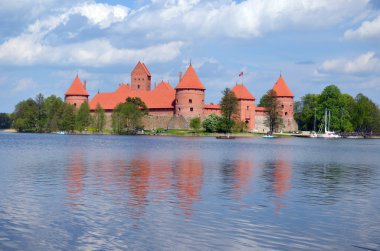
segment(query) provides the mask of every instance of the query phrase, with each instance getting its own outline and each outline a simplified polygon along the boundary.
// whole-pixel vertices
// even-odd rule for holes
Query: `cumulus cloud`
[[[345,58],[341,58],[328,60],[322,63],[322,65],[318,68],[318,72],[321,73],[337,72],[344,73],[353,74],[368,73],[375,72],[380,70],[380,61],[375,52],[368,52],[351,59]]]
[[[359,28],[353,30],[351,29],[346,31],[344,35],[345,38],[350,39],[365,39],[376,38],[380,38],[380,15],[373,20],[371,21],[365,21],[361,24]]]
[[[33,80],[29,78],[22,78],[13,84],[12,92],[15,93],[26,91],[35,88],[37,85],[37,83]]]
[[[334,1],[322,0],[310,0],[306,1],[296,0],[281,1],[275,0],[246,0],[239,3],[231,0],[211,0],[206,2],[197,0],[186,1],[182,0],[154,0],[152,4],[133,13],[130,18],[134,22],[128,22],[128,28],[122,27],[123,30],[132,31],[148,30],[147,35],[149,38],[160,37],[174,37],[180,35],[188,35],[188,37],[201,36],[209,37],[214,36],[239,37],[246,38],[258,37],[265,33],[281,29],[300,28],[308,29],[318,27],[326,27],[340,22],[345,19],[349,18],[367,8],[368,0],[338,0]]]
[[[49,64],[91,66],[100,66],[139,60],[143,59],[147,62],[165,62],[177,57],[184,43],[180,41],[173,41],[146,47],[141,49],[133,49],[117,48],[112,45],[110,41],[105,38],[100,38],[74,43],[69,43],[58,46],[51,45],[45,41],[45,37],[56,29],[61,25],[67,23],[71,16],[78,14],[86,18],[91,25],[95,25],[102,29],[107,28],[114,23],[123,21],[128,16],[128,8],[119,5],[113,6],[105,4],[90,4],[86,3],[71,8],[56,16],[50,16],[35,22],[28,27],[27,31],[16,37],[9,39],[0,45],[0,63],[18,65]]]

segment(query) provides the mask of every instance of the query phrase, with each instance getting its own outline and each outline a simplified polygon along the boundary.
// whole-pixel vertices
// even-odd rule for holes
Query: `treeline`
[[[105,112],[99,105],[93,115],[91,115],[89,106],[87,102],[83,103],[78,110],[73,106],[62,101],[62,99],[53,95],[46,98],[41,94],[38,94],[34,99],[30,98],[20,102],[16,105],[15,110],[10,117],[13,128],[20,132],[55,132],[59,131],[72,132],[77,131],[81,132],[85,131],[102,132],[104,129],[106,121]]]
[[[354,98],[347,94],[343,94],[338,87],[334,85],[330,85],[323,90],[321,94],[307,94],[301,98],[301,101],[295,102],[295,119],[297,122],[300,130],[310,131],[314,130],[314,126],[316,126],[316,131],[319,131],[324,122],[324,114],[326,109],[330,111],[331,115],[330,126],[331,130],[345,132],[380,132],[380,111],[378,106],[371,100],[363,94],[359,94]]]
[[[11,126],[11,116],[9,114],[5,113],[0,113],[0,129],[9,129]]]

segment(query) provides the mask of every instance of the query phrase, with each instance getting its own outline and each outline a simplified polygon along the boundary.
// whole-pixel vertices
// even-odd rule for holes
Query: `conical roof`
[[[138,68],[142,68],[142,69],[146,74],[147,76],[151,76],[151,74],[145,64],[140,62],[140,60],[136,65],[132,72],[135,72],[133,71],[140,69]]]
[[[274,86],[273,89],[276,93],[277,96],[282,97],[294,97],[293,93],[292,93],[282,77],[282,75],[281,74]]]
[[[255,100],[255,98],[248,90],[244,85],[245,84],[238,84],[233,87],[232,92],[234,92],[235,96],[239,99],[251,100]]]
[[[201,82],[198,77],[192,65],[190,65],[185,73],[183,77],[180,81],[176,88],[177,89],[193,89],[204,90],[206,89]]]
[[[85,96],[89,96],[89,95],[81,81],[77,75],[73,82],[72,83],[70,87],[65,94],[66,95],[70,95]]]

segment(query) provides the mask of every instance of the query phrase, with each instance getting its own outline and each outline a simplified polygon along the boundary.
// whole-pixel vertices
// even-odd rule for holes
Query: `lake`
[[[30,134],[18,134],[0,133],[0,250],[249,250],[380,250],[380,140],[348,139],[329,140],[321,139],[281,138],[274,139],[248,138],[229,140],[219,140],[209,137],[105,136]]]

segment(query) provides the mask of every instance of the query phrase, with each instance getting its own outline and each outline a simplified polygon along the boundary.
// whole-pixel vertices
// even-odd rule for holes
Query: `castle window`
[[[193,112],[193,107],[192,108],[191,106],[190,111]]]
[[[249,106],[247,106],[247,110],[249,110]]]
[[[288,112],[285,112],[285,115],[288,115]]]
[[[138,89],[140,89],[140,85],[138,85]]]
[[[281,105],[282,108],[284,108],[284,105]]]
[[[152,77],[148,76],[148,80],[151,80],[151,78]]]
[[[178,108],[178,111],[182,110],[180,109],[182,108]]]
[[[192,99],[189,99],[189,103],[192,103]]]
[[[142,78],[142,81],[144,81],[144,78]]]
[[[178,104],[178,99],[176,99],[176,104]]]
[[[140,78],[137,79],[140,81]]]
[[[78,104],[74,103],[74,107],[78,106],[76,105]]]

